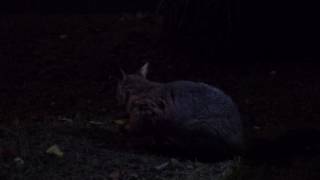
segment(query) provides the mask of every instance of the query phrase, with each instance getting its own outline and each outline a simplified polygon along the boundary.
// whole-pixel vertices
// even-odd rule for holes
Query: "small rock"
[[[23,166],[24,164],[24,160],[22,158],[18,157],[16,157],[15,159],[14,157],[14,162],[15,162],[17,166]]]
[[[66,34],[62,34],[58,36],[60,37],[58,38],[63,39],[65,39],[69,36]]]

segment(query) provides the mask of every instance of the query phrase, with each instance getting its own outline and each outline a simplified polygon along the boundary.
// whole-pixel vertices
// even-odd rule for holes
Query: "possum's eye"
[[[125,104],[127,100],[129,95],[129,91],[123,87],[124,86],[120,83],[119,82],[117,89],[116,95],[118,103],[121,105]]]

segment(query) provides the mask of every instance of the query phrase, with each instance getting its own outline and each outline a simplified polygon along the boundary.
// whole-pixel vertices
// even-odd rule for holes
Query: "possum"
[[[125,109],[129,116],[129,120],[126,128],[129,134],[143,136],[151,136],[155,138],[157,143],[172,146],[178,147],[183,150],[189,150],[193,152],[200,152],[204,150],[219,153],[216,155],[222,154],[238,152],[244,148],[243,129],[239,111],[232,99],[221,90],[217,88],[201,82],[183,81],[176,81],[165,83],[160,83],[148,80],[146,76],[148,72],[149,63],[145,63],[136,73],[131,74],[127,74],[122,70],[122,78],[118,83],[116,96],[118,103],[125,106]]]

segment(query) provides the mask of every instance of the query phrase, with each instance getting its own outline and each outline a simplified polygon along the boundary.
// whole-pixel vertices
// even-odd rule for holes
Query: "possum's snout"
[[[132,126],[132,124],[128,123],[126,124],[121,128],[121,132],[128,135],[137,136],[143,136],[143,134],[141,130],[140,130],[136,127]]]

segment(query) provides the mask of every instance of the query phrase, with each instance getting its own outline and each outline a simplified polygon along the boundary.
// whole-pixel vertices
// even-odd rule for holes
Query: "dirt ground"
[[[123,14],[110,15],[53,15],[47,16],[25,15],[8,15],[0,17],[0,100],[0,179],[187,179],[320,179],[320,153],[319,134],[320,129],[319,96],[320,86],[318,82],[319,72],[315,63],[307,62],[264,62],[260,61],[250,62],[240,59],[232,62],[198,58],[184,50],[173,49],[162,41],[160,33],[161,21],[157,18],[143,14]],[[182,79],[206,82],[222,89],[233,98],[238,105],[243,117],[246,133],[255,151],[250,155],[220,162],[207,162],[196,159],[165,155],[160,152],[151,152],[142,147],[134,148],[128,144],[129,139],[118,131],[119,111],[114,97],[116,81],[120,76],[119,67],[128,72],[133,72],[146,61],[151,62],[149,79],[164,82]],[[55,154],[46,153],[48,149],[55,145],[62,151],[63,156],[56,149]]]

